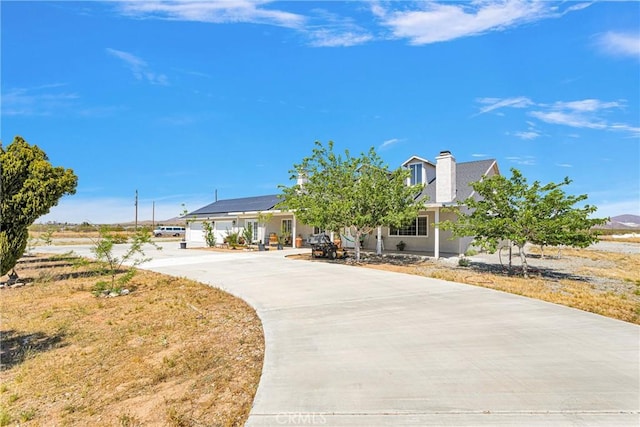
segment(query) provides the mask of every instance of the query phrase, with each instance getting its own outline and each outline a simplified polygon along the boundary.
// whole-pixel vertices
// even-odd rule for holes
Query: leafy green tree
[[[52,166],[43,150],[37,146],[28,144],[23,138],[16,136],[11,144],[4,149],[0,147],[0,276],[4,275],[14,268],[17,261],[24,253],[28,240],[28,227],[40,217],[48,213],[51,207],[55,206],[64,194],[75,194],[77,183],[77,177],[71,169]]]
[[[591,227],[604,223],[607,219],[588,218],[597,208],[588,204],[577,208],[577,204],[586,200],[586,195],[575,196],[566,194],[562,188],[572,183],[567,177],[560,183],[551,183],[544,185],[537,181],[530,185],[520,171],[511,168],[512,176],[508,179],[501,175],[496,175],[471,184],[476,194],[462,202],[454,209],[459,216],[456,222],[448,221],[441,223],[441,228],[451,230],[455,236],[474,236],[474,242],[490,252],[495,252],[502,241],[508,241],[519,249],[524,277],[528,276],[528,269],[524,247],[528,243],[544,246],[559,246],[586,247],[598,241],[598,233]]]
[[[360,246],[361,236],[372,231],[375,227],[386,225],[400,226],[416,217],[421,205],[416,199],[422,186],[406,186],[409,171],[402,169],[390,171],[377,154],[373,148],[357,157],[351,156],[348,150],[342,155],[334,153],[331,140],[326,147],[319,142],[315,143],[311,156],[304,158],[301,163],[295,165],[290,179],[304,178],[303,182],[289,187],[280,186],[283,193],[279,207],[295,211],[296,216],[307,224],[334,231],[348,227],[355,238],[356,250],[356,260],[360,261]]]

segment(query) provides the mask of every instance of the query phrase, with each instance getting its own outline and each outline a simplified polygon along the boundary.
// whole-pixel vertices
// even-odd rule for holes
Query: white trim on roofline
[[[418,156],[413,156],[411,157],[401,164],[401,167],[405,167],[409,164],[415,160],[435,166],[435,164],[428,160],[420,157]]]

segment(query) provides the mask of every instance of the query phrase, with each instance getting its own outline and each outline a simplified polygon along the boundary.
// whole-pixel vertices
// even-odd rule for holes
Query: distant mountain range
[[[603,225],[597,228],[612,229],[640,229],[640,216],[636,215],[626,214],[610,218],[610,221]]]

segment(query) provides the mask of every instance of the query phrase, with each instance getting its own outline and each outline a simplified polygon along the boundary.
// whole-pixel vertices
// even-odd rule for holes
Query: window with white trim
[[[406,225],[397,228],[392,226],[389,230],[389,236],[428,236],[428,216],[420,216]]]
[[[422,182],[422,171],[423,169],[422,164],[411,164],[409,165],[410,173],[410,185],[414,185],[423,183]]]
[[[290,219],[283,219],[282,221],[281,228],[281,232],[291,234],[292,232],[292,220]]]

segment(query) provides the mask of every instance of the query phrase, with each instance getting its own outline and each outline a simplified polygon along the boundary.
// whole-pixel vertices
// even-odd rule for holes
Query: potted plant
[[[278,248],[279,250],[283,248],[283,246],[292,244],[291,243],[291,232],[284,229],[286,228],[282,227],[280,235],[278,235]]]
[[[406,247],[406,243],[405,242],[401,240],[400,242],[396,244],[396,248],[400,251],[404,251],[405,247]]]

